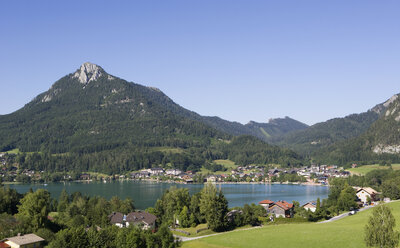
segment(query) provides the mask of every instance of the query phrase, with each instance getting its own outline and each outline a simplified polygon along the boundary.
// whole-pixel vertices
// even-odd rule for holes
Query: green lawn
[[[238,167],[238,165],[234,164],[236,163],[230,160],[214,160],[213,162],[217,164],[223,165],[224,166],[229,169],[234,169]]]
[[[381,166],[377,164],[373,164],[375,165],[366,165],[355,168],[347,169],[349,171],[353,174],[358,175],[364,175],[373,170],[378,169],[389,169],[389,166]],[[394,170],[400,170],[400,164],[392,164],[393,171]]]
[[[15,148],[15,149],[7,151],[6,153],[9,154],[19,154],[20,152],[21,151],[17,148]]]
[[[371,213],[371,209],[366,211],[358,213],[354,216],[350,216],[335,222],[320,224],[315,223],[278,225],[274,226],[267,226],[262,228],[249,230],[232,232],[183,243],[183,248],[221,248],[228,247],[237,248],[241,247],[245,248],[250,247],[258,248],[271,247],[288,247],[305,248],[316,247],[320,248],[343,247],[353,248],[360,247],[366,247],[364,243],[364,228]],[[396,229],[400,230],[400,202],[397,202],[389,204],[396,219],[398,224]]]
[[[230,160],[214,160],[213,162],[217,164],[222,165],[226,168],[227,168],[227,171],[220,171],[212,172],[212,171],[207,169],[203,167],[200,170],[201,173],[205,175],[208,174],[213,174],[217,175],[226,174],[231,174],[231,170],[234,169],[235,169],[239,166],[235,164],[236,163]]]

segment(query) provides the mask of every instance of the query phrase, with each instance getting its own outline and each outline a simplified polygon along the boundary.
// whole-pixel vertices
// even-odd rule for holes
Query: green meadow
[[[355,168],[347,169],[348,172],[349,170],[352,174],[357,175],[364,175],[373,170],[380,169],[388,169],[391,167],[387,166],[380,166],[379,164],[376,164],[372,165],[366,165]],[[400,164],[392,164],[392,169],[395,170],[400,170]]]
[[[371,209],[357,213],[356,215],[347,217],[337,221],[328,223],[316,223],[294,224],[275,225],[267,226],[250,230],[235,231],[183,243],[183,248],[223,248],[227,247],[238,248],[245,248],[286,247],[307,248],[314,247],[323,248],[342,247],[351,248],[366,247],[364,240],[364,228],[372,211]],[[400,202],[394,202],[389,204],[397,221],[396,229],[400,231]]]

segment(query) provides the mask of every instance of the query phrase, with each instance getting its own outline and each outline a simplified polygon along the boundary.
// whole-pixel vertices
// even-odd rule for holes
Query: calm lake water
[[[9,186],[21,193],[25,193],[31,188],[34,190],[41,188],[47,189],[51,193],[52,197],[57,199],[64,188],[69,193],[79,191],[83,194],[93,196],[95,195],[104,197],[108,199],[115,195],[119,196],[122,199],[129,197],[133,199],[136,208],[141,209],[154,206],[156,200],[160,198],[165,190],[173,186],[180,188],[187,188],[191,194],[197,193],[203,188],[203,184],[180,184],[162,183],[143,181],[117,181],[108,183],[98,182],[91,182],[87,183],[79,182],[57,183],[49,183],[47,186],[43,184],[14,184]],[[328,197],[329,192],[329,188],[322,186],[313,186],[269,184],[217,184],[216,187],[222,190],[229,203],[229,207],[243,206],[245,204],[257,203],[265,199],[269,199],[274,201],[283,200],[290,202],[294,200],[303,204],[309,201],[319,198],[323,199]]]

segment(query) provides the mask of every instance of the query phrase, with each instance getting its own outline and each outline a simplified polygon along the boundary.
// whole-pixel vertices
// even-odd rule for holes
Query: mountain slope
[[[368,130],[375,121],[377,121],[386,110],[389,105],[391,100],[389,100],[384,103],[378,105],[364,113],[350,115],[343,118],[336,118],[313,125],[305,129],[288,133],[270,140],[271,143],[284,147],[287,147],[305,155],[309,155],[336,143],[360,136]]]
[[[375,111],[379,110],[380,115],[378,120],[373,123],[363,134],[357,137],[334,144],[321,150],[318,154],[313,155],[321,161],[325,161],[335,163],[342,163],[342,164],[355,162],[358,163],[381,163],[382,161],[391,162],[400,162],[400,94],[394,96],[384,103],[374,108]]]
[[[0,116],[0,151],[6,151],[17,147],[24,152],[40,152],[35,155],[27,155],[19,159],[27,166],[42,170],[71,170],[82,171],[93,170],[112,173],[155,166],[172,166],[185,170],[189,168],[194,171],[210,160],[229,158],[227,150],[235,149],[235,139],[230,135],[217,130],[206,123],[201,116],[178,105],[158,89],[131,83],[106,73],[101,67],[90,63],[85,63],[75,72],[67,75],[53,84],[49,90],[39,95],[21,109],[9,115]],[[244,151],[237,151],[246,157],[246,162],[253,163],[301,163],[301,158],[288,150],[269,145],[260,141],[257,152],[250,156]],[[258,140],[254,136],[246,139]]]
[[[39,95],[31,102],[16,112],[0,118],[0,127],[4,131],[0,131],[1,147],[17,147],[25,151],[38,151],[42,149],[49,150],[53,153],[61,153],[73,150],[83,150],[87,149],[96,150],[108,149],[129,143],[143,143],[151,145],[155,145],[161,142],[164,145],[172,145],[178,141],[184,146],[194,146],[198,143],[207,142],[202,139],[206,137],[214,137],[223,138],[225,135],[201,123],[178,116],[154,101],[149,96],[162,94],[157,90],[125,81],[107,74],[101,67],[86,63],[74,74],[70,74],[60,79],[46,92]]]

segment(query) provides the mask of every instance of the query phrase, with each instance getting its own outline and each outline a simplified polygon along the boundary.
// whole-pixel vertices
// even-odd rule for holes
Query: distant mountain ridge
[[[301,153],[310,155],[320,150],[336,143],[357,137],[363,134],[370,128],[373,123],[377,121],[386,110],[393,100],[392,98],[382,103],[377,105],[366,112],[358,114],[352,114],[342,118],[336,118],[328,120],[328,121],[315,124],[305,129],[288,133],[271,140],[270,142],[277,145],[289,148]]]

